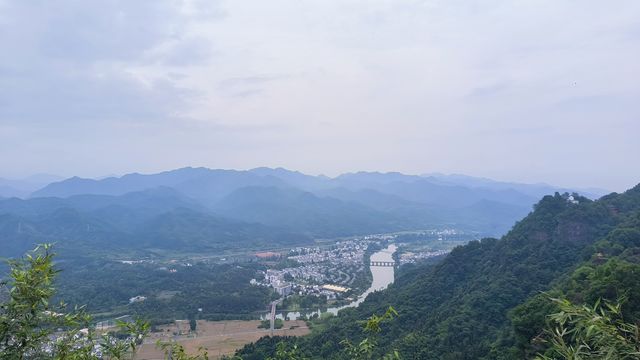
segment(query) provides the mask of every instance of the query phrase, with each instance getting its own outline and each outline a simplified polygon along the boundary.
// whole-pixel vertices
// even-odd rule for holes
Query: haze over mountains
[[[20,199],[16,197],[0,200],[0,233],[8,240],[1,256],[18,255],[37,242],[54,241],[73,249],[139,249],[224,250],[249,246],[272,247],[307,243],[315,238],[326,238],[382,232],[450,227],[476,232],[482,235],[500,235],[531,210],[532,205],[544,195],[559,191],[573,191],[545,185],[514,184],[463,176],[434,174],[421,176],[392,173],[362,172],[345,174],[334,178],[307,175],[284,169],[258,168],[246,171],[199,168],[184,168],[145,176],[137,173],[97,180],[76,177],[50,183]],[[598,197],[600,193],[586,193],[590,197]]]
[[[18,197],[22,198],[27,197],[33,192],[45,186],[50,183],[63,180],[64,178],[58,176],[46,174],[37,174],[21,179],[12,179],[0,178],[0,198],[5,197]]]

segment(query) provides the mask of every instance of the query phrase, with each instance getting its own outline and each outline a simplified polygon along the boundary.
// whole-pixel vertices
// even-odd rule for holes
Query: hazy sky
[[[545,182],[567,186],[598,186],[620,191],[640,181],[640,1],[483,0],[402,1],[297,0],[215,1],[110,1],[0,0],[0,177],[16,177],[40,172],[87,176],[157,171],[186,166],[237,168],[282,166],[310,173],[331,175],[356,170],[459,173],[526,182]]]

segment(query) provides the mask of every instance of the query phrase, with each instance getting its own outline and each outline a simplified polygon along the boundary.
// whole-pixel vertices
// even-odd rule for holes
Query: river
[[[282,319],[287,318],[291,320],[295,320],[302,315],[311,316],[315,314],[319,315],[326,312],[336,315],[342,309],[350,307],[355,307],[362,303],[370,293],[387,288],[394,280],[394,266],[369,266],[372,274],[372,284],[365,292],[354,301],[346,305],[339,307],[335,307],[299,312],[289,312],[285,313],[281,312],[277,313],[276,317]],[[370,261],[385,262],[393,262],[393,255],[397,249],[396,245],[392,244],[387,247],[387,248],[374,253],[370,256]],[[263,316],[263,319],[267,319],[269,315]]]

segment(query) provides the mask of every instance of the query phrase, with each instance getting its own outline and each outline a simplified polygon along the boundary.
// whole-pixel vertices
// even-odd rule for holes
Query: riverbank
[[[395,267],[391,266],[374,266],[368,265],[372,278],[372,284],[357,299],[346,305],[334,307],[320,308],[297,311],[284,311],[276,312],[276,317],[280,319],[295,320],[302,318],[310,318],[314,316],[321,316],[325,313],[329,313],[335,315],[341,310],[349,307],[353,307],[357,306],[364,301],[369,294],[375,291],[382,290],[393,283],[395,274]],[[377,251],[369,256],[369,263],[374,262],[387,263],[394,262],[393,255],[397,250],[396,244],[390,244],[384,249]],[[265,314],[262,318],[267,320],[269,314]]]

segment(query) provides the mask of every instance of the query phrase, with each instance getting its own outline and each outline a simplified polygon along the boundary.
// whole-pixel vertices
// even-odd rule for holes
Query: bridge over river
[[[395,261],[371,261],[370,264],[370,266],[389,267],[394,267],[395,265]]]
[[[349,304],[339,307],[334,307],[326,309],[306,309],[311,311],[305,312],[304,315],[309,316],[316,314],[320,315],[323,312],[329,312],[335,315],[342,309],[349,307],[356,307],[366,298],[369,293],[384,289],[394,281],[395,263],[392,257],[397,248],[394,244],[390,244],[387,248],[372,254],[369,263],[373,277],[371,286],[356,300]],[[286,312],[278,314],[276,308],[282,299],[271,302],[270,312],[264,315],[263,320],[270,320],[272,332],[274,326],[276,317],[281,318],[298,319],[302,314],[299,312]]]

